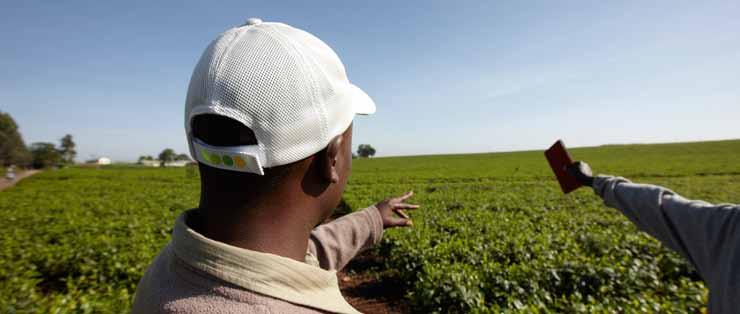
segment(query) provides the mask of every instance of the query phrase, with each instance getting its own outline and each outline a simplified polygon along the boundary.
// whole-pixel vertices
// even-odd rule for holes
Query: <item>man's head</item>
[[[352,126],[350,125],[345,132],[333,138],[324,149],[308,157],[290,164],[266,168],[263,175],[233,171],[213,167],[203,163],[199,163],[202,191],[204,197],[225,197],[241,199],[250,202],[258,202],[278,191],[289,191],[293,197],[300,198],[301,196],[315,198],[321,209],[320,222],[327,218],[340,201],[351,170],[352,156]],[[242,124],[232,119],[218,115],[204,114],[194,118],[192,128],[193,136],[208,144],[215,146],[243,146],[256,144],[254,133]]]
[[[343,65],[333,50],[320,40],[307,32],[279,23],[264,23],[257,19],[250,19],[245,25],[228,30],[211,43],[201,57],[191,79],[186,102],[185,125],[192,156],[199,162],[204,195],[224,194],[248,196],[244,201],[257,202],[274,192],[300,184],[299,192],[318,201],[322,208],[332,208],[338,203],[347,180],[351,164],[351,125],[355,114],[374,114],[375,104],[364,92],[349,82]]]

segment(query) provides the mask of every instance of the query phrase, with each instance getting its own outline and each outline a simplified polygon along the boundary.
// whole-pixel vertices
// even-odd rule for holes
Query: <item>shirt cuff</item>
[[[382,217],[380,213],[378,208],[374,205],[362,210],[367,213],[367,217],[369,218],[369,224],[371,228],[371,236],[373,245],[377,244],[381,241],[384,230],[383,225]]]
[[[606,181],[612,178],[613,178],[613,176],[607,175],[597,175],[594,179],[592,184],[592,188],[597,191],[599,190],[599,187],[604,185]]]
[[[599,175],[594,178],[593,186],[594,192],[598,195],[603,198],[605,195],[608,189],[615,189],[617,184],[624,183],[631,183],[630,181],[622,177],[617,177],[609,175]]]

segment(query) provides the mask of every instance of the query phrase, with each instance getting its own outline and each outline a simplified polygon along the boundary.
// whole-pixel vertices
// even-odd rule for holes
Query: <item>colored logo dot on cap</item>
[[[245,161],[240,157],[239,156],[235,156],[234,155],[233,160],[237,168],[244,168],[246,165]]]
[[[202,157],[205,161],[209,161],[209,156],[208,152],[204,149],[202,149],[201,148],[200,153]]]
[[[221,163],[221,157],[218,155],[214,153],[211,153],[209,158],[211,163],[215,165],[217,165]]]
[[[233,162],[232,158],[227,155],[225,155],[222,157],[224,165],[228,166],[232,166],[233,164]]]

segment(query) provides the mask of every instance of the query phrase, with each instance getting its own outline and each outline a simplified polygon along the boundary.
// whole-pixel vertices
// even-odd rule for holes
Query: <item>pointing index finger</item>
[[[397,199],[400,200],[398,201],[402,202],[411,197],[415,193],[412,191],[410,191],[406,193]]]

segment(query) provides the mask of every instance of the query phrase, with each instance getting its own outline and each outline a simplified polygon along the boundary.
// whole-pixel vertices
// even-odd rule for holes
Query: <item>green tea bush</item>
[[[565,312],[569,313],[698,312],[706,305],[706,288],[685,260],[639,231],[615,210],[605,208],[591,191],[583,190],[563,197],[540,152],[356,159],[342,209],[359,209],[412,188],[417,194],[412,200],[424,206],[413,213],[414,227],[388,230],[379,249],[387,267],[397,270],[408,290],[407,298],[415,311],[425,313],[538,313]],[[97,169],[68,168],[34,175],[0,194],[0,313],[128,313],[136,286],[148,264],[169,239],[175,217],[184,210],[198,205],[199,185],[196,174],[183,169],[159,169],[112,167]],[[572,150],[575,158],[588,160],[597,171],[622,175],[635,180],[666,185],[685,196],[715,202],[738,202],[740,198],[740,140],[686,144],[615,146]]]
[[[414,228],[387,231],[380,252],[385,255],[387,267],[398,270],[409,291],[408,296],[416,311],[428,313],[498,313],[503,312],[536,313],[562,312],[566,313],[699,312],[705,307],[707,291],[697,274],[684,259],[637,229],[617,211],[603,206],[600,199],[588,188],[563,197],[540,152],[519,153],[395,158],[391,160],[361,160],[357,165],[346,197],[352,206],[363,206],[375,199],[413,189],[418,192],[414,200],[425,207],[412,215],[415,221]],[[665,185],[686,196],[716,202],[729,202],[740,200],[740,141],[659,145],[613,146],[573,150],[574,157],[590,161],[596,171],[625,176],[635,180]]]
[[[179,212],[197,204],[197,181],[185,176],[182,169],[168,169],[160,170],[129,168],[106,169],[66,169],[39,174],[0,194],[0,240],[3,244],[0,253],[0,311],[8,313],[81,313],[105,312],[116,313],[129,312],[135,287],[151,259],[168,240],[174,219]]]

